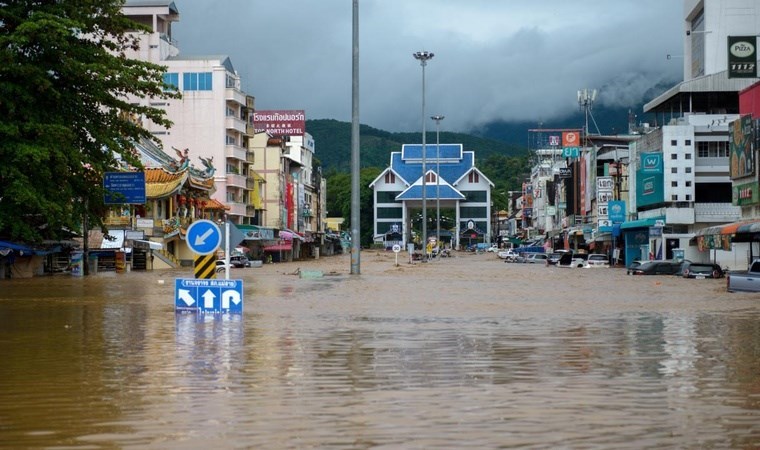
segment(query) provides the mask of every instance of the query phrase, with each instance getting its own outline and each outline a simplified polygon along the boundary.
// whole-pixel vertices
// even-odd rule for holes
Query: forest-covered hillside
[[[306,131],[314,137],[316,148],[315,157],[319,160],[325,173],[350,171],[351,153],[351,123],[328,119],[307,120]],[[383,168],[389,165],[391,152],[400,151],[403,144],[421,144],[421,133],[397,133],[384,131],[365,125],[360,125],[360,151],[361,166]],[[493,155],[508,157],[525,156],[528,152],[528,148],[462,133],[440,132],[440,143],[462,143],[465,150],[475,152],[477,164]],[[436,132],[427,130],[427,141],[430,145],[436,142]]]

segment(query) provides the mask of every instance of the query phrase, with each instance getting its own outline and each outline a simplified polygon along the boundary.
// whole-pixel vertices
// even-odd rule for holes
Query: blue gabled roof
[[[462,150],[462,144],[440,144],[440,162],[436,158],[436,144],[426,144],[426,170],[435,172],[440,166],[440,177],[448,183],[453,183],[474,167],[474,152]],[[422,174],[421,144],[405,144],[400,152],[392,152],[391,157],[391,168],[408,183],[412,183],[421,178]]]
[[[465,196],[458,191],[447,184],[438,186],[434,183],[430,183],[425,186],[426,199],[435,200],[439,188],[440,192],[440,200],[464,200]],[[410,187],[396,197],[396,200],[422,200],[422,185],[418,184]]]
[[[440,159],[445,159],[462,160],[463,147],[462,144],[442,144],[438,147],[435,143],[426,143],[425,147],[426,149],[425,155],[426,159],[435,159],[438,149],[440,152]],[[402,147],[402,159],[409,161],[422,159],[422,144],[404,144]]]

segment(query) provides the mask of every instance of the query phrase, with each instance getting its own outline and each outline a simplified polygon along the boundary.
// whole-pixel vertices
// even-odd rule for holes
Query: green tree
[[[152,137],[134,117],[166,126],[171,125],[161,110],[137,104],[137,99],[177,97],[162,81],[165,70],[162,66],[126,58],[125,51],[136,46],[136,36],[128,32],[145,29],[121,14],[122,0],[77,0],[55,1],[9,0],[0,3],[0,162],[0,237],[30,242],[61,237],[64,230],[80,230],[85,216],[92,226],[102,227],[105,209],[102,182],[104,172],[117,169],[116,155],[132,166],[141,167],[132,142]]]
[[[332,172],[327,178],[327,203],[328,217],[344,217],[344,231],[351,231],[351,173]],[[366,246],[372,243],[374,226],[373,190],[368,186],[383,170],[375,167],[369,167],[360,169],[360,238],[361,245]]]

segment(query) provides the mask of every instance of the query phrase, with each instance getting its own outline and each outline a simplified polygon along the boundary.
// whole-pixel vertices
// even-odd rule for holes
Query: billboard
[[[730,178],[735,179],[750,176],[755,173],[755,161],[754,154],[751,143],[752,141],[752,120],[750,115],[745,115],[734,121],[729,124],[729,156]]]
[[[757,60],[756,43],[756,36],[728,36],[728,78],[757,78],[757,69],[756,64]]]
[[[664,183],[662,153],[655,152],[653,153],[642,153],[639,168],[636,173],[636,184],[637,206],[643,206],[654,205],[664,202]]]
[[[254,112],[253,118],[255,131],[260,132],[267,131],[273,136],[302,136],[305,132],[305,114],[304,110],[264,110]]]

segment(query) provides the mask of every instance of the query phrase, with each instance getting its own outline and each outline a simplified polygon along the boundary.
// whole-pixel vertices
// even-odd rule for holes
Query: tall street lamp
[[[439,247],[441,242],[440,237],[440,164],[440,142],[439,137],[440,123],[445,117],[441,115],[435,115],[430,118],[436,122],[436,236],[437,240],[436,242]]]
[[[421,51],[413,54],[414,58],[420,61],[422,69],[422,156],[422,230],[422,249],[425,253],[427,242],[427,230],[426,191],[426,154],[425,99],[425,69],[428,60],[432,59],[435,55],[431,52],[425,51]]]

